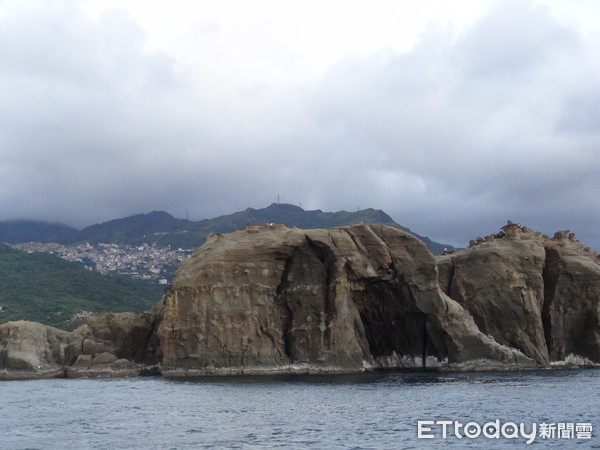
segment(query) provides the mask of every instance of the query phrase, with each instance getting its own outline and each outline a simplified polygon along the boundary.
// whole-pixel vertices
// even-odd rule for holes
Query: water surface
[[[547,370],[530,372],[445,373],[391,373],[348,375],[238,377],[167,380],[156,377],[128,379],[64,379],[0,382],[2,413],[0,417],[0,448],[14,449],[35,448],[285,448],[398,448],[465,447],[600,448],[600,370]],[[483,424],[496,419],[506,422],[525,423],[530,431],[532,423],[593,423],[592,439],[537,439],[529,447],[521,437],[513,439],[457,438],[452,433],[443,440],[437,427],[434,439],[417,439],[417,420],[448,420]]]

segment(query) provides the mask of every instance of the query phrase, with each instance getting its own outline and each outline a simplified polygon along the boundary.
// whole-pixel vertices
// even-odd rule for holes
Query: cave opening
[[[388,281],[378,281],[368,284],[364,290],[355,293],[353,299],[361,318],[371,353],[374,358],[390,356],[394,353],[400,357],[420,357],[422,362],[422,369],[426,369],[427,356],[438,356],[436,348],[428,330],[427,315],[418,309],[414,300],[407,287],[403,287],[397,279]]]

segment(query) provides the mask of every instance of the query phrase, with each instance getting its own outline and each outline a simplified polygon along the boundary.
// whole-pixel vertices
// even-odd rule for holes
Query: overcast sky
[[[157,209],[197,221],[251,207],[262,208],[277,200],[327,212],[369,207],[386,210],[397,222],[438,241],[464,247],[473,238],[497,232],[509,219],[551,235],[558,230],[571,229],[583,243],[600,251],[600,2],[593,0],[316,1],[50,0],[0,0],[0,220],[23,218],[57,221],[78,227]]]

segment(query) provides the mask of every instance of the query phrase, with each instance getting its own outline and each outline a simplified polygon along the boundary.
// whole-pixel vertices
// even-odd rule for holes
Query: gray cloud
[[[183,67],[170,55],[145,49],[146,33],[125,10],[110,11],[95,21],[72,5],[6,15],[0,21],[0,141],[2,160],[0,167],[0,219],[23,217],[60,221],[80,226],[159,208],[182,218],[187,209],[194,220],[271,203],[280,195],[282,201],[325,210],[354,209],[358,206],[382,208],[400,223],[437,240],[463,246],[475,236],[493,233],[509,218],[549,234],[568,227],[585,243],[600,251],[600,236],[597,231],[600,184],[599,130],[595,122],[600,89],[597,70],[586,58],[588,43],[575,29],[558,23],[549,10],[530,1],[501,1],[455,40],[450,29],[433,23],[414,48],[405,54],[389,48],[366,55],[347,55],[317,80],[286,82],[271,58],[261,54],[261,49],[286,58],[285,67],[295,67],[294,57],[260,29],[241,29],[233,36],[213,24],[205,23],[194,32],[200,70]],[[246,43],[246,53],[228,56],[241,36]],[[251,45],[266,41],[265,48]]]
[[[388,177],[386,207],[401,222],[426,233],[453,242],[464,240],[466,235],[493,233],[508,218],[520,221],[548,233],[568,227],[576,230],[582,239],[598,248],[600,243],[593,224],[597,221],[599,202],[593,194],[599,187],[598,173],[600,157],[593,148],[596,138],[574,136],[572,126],[567,136],[555,124],[564,122],[564,104],[572,105],[572,95],[588,96],[574,80],[573,71],[589,69],[580,64],[581,51],[578,33],[554,22],[546,9],[524,2],[501,2],[457,41],[450,46],[443,30],[430,29],[419,46],[407,54],[384,54],[360,61],[351,61],[333,71],[326,88],[329,94],[324,115],[328,122],[355,135],[349,140],[369,149],[372,169],[380,160],[379,174],[394,173],[395,177]],[[319,101],[328,96],[318,95]]]
[[[537,5],[529,1],[505,0],[494,5],[489,12],[476,23],[457,43],[455,49],[455,56],[463,72],[469,77],[487,79],[491,78],[513,84],[536,74],[546,64],[554,59],[558,54],[572,50],[577,41],[577,34],[567,28],[556,23],[547,7]]]

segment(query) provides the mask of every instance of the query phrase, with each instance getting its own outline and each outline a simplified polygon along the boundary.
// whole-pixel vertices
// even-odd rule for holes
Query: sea
[[[0,448],[7,449],[296,449],[531,448],[600,448],[600,369],[583,370],[553,370],[513,372],[443,373],[379,373],[350,375],[268,376],[231,377],[169,380],[158,377],[114,379],[59,379],[0,382]]]

